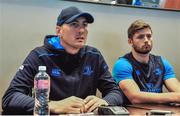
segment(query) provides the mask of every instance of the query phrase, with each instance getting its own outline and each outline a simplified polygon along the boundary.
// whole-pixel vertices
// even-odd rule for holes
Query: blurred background
[[[180,10],[180,0],[77,0],[77,1],[84,1],[93,2],[103,3],[116,4],[125,4],[134,6],[149,7],[155,8],[168,9],[175,9]],[[71,1],[76,1],[74,0]]]

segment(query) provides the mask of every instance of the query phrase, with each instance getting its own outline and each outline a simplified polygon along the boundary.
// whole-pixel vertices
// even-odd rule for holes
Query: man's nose
[[[85,30],[85,28],[81,26],[80,29],[81,32],[84,32]]]
[[[147,42],[149,41],[149,39],[145,34],[144,39],[144,41]]]
[[[80,26],[79,32],[82,33],[84,33],[86,29],[85,28],[84,26]]]

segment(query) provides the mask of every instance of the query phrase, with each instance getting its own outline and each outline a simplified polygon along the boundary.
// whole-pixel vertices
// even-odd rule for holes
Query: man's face
[[[59,35],[61,40],[61,45],[62,45],[66,48],[74,49],[78,49],[82,48],[85,44],[87,39],[88,30],[87,29],[88,24],[85,18],[84,17],[80,17],[78,18],[72,22],[68,24],[63,24],[63,25],[59,27],[60,26],[56,27],[61,29],[60,30],[59,33],[57,30],[57,35]]]
[[[133,38],[129,38],[129,42],[132,46],[132,48],[133,48],[135,52],[142,54],[147,54],[151,51],[152,47],[152,33],[150,29],[149,28],[145,28],[145,29],[140,30],[133,35]]]

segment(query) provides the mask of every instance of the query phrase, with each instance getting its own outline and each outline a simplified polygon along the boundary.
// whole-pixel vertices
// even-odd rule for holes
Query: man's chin
[[[145,54],[143,55],[148,54],[152,51],[150,50],[135,50],[136,52],[140,54]]]
[[[79,44],[74,46],[77,47],[75,48],[79,49],[85,46],[85,44]]]
[[[151,52],[149,51],[143,51],[138,53],[142,54],[149,54]]]

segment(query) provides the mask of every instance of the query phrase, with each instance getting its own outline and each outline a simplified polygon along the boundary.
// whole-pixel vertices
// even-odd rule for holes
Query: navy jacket
[[[38,72],[38,66],[42,65],[47,67],[47,72],[50,76],[51,80],[50,96],[50,100],[58,101],[71,96],[76,96],[84,99],[89,95],[95,95],[98,88],[102,93],[103,99],[107,101],[110,105],[119,105],[123,104],[123,95],[114,81],[109,71],[108,72],[108,67],[103,57],[100,52],[96,49],[92,47],[88,46],[84,46],[78,53],[74,55],[68,54],[60,44],[59,37],[50,35],[45,37],[44,46],[38,47],[31,51],[17,72],[13,79],[2,100],[2,106],[4,114],[33,114],[34,102],[34,97],[33,99],[32,94],[34,83],[34,77]]]

